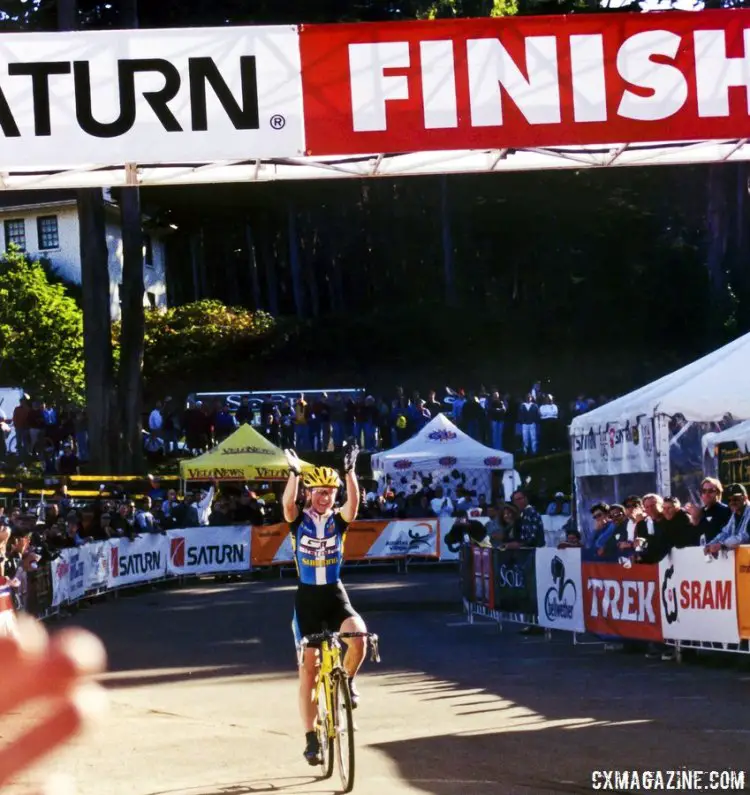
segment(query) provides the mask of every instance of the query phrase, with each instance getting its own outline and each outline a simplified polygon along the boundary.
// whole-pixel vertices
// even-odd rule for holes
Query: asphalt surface
[[[418,571],[403,575],[357,571],[347,578],[351,599],[382,640],[382,664],[366,664],[361,679],[362,704],[357,713],[357,794],[479,795],[493,793],[576,793],[592,791],[592,771],[609,769],[668,770],[672,769],[745,770],[750,783],[750,663],[736,658],[675,663],[647,660],[643,655],[604,650],[602,645],[573,645],[571,635],[522,636],[514,625],[467,624],[461,612],[456,573]],[[338,777],[321,782],[302,759],[303,736],[298,723],[295,658],[290,625],[295,584],[290,579],[221,584],[208,579],[177,588],[140,592],[96,605],[57,625],[79,624],[99,634],[108,648],[111,669],[103,678],[111,695],[112,711],[103,726],[77,740],[8,791],[16,795],[51,771],[74,776],[79,795],[248,795],[252,793],[326,794],[338,791]]]

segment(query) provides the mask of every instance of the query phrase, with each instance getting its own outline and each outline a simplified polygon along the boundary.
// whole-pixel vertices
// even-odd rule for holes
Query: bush
[[[206,373],[215,371],[219,368],[233,370],[249,363],[262,351],[264,342],[275,329],[275,320],[268,313],[227,306],[216,300],[203,300],[164,311],[150,310],[146,312],[144,376],[148,388],[159,390],[172,384],[179,385],[184,384],[190,389],[198,387],[204,382]],[[119,337],[119,324],[113,324],[115,345]]]

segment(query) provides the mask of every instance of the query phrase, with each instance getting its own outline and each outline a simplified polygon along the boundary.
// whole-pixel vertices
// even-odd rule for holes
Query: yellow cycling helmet
[[[302,477],[303,485],[307,488],[315,488],[319,487],[328,488],[338,488],[341,484],[341,480],[338,473],[335,469],[328,467],[315,467],[313,470],[304,472]]]

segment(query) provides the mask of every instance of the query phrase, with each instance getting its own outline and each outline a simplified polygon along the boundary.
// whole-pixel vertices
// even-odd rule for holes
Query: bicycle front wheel
[[[320,687],[318,695],[318,712],[316,726],[316,731],[321,748],[323,763],[323,778],[329,778],[333,775],[334,757],[334,740],[335,734],[333,722],[333,716],[329,714],[326,696],[326,687],[324,685]]]
[[[350,793],[354,787],[355,769],[354,725],[350,692],[346,676],[342,671],[336,678],[334,684],[334,718],[336,751],[343,792]]]

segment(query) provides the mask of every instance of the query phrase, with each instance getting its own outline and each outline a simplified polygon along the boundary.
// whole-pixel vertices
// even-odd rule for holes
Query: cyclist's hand
[[[359,447],[355,439],[349,439],[344,444],[344,466],[345,474],[355,470],[357,458],[359,453]]]
[[[297,476],[301,476],[301,463],[296,453],[293,449],[285,449],[284,452],[291,472]]]
[[[13,686],[0,689],[0,717],[17,722],[18,709],[43,700],[48,708],[42,717],[0,751],[0,788],[28,769],[38,760],[69,741],[94,718],[100,716],[106,708],[105,691],[98,685],[87,681],[89,676],[103,672],[106,664],[106,654],[98,637],[79,629],[62,630],[50,639],[42,625],[31,619],[19,617],[18,638],[0,637],[0,665],[6,678]]]

